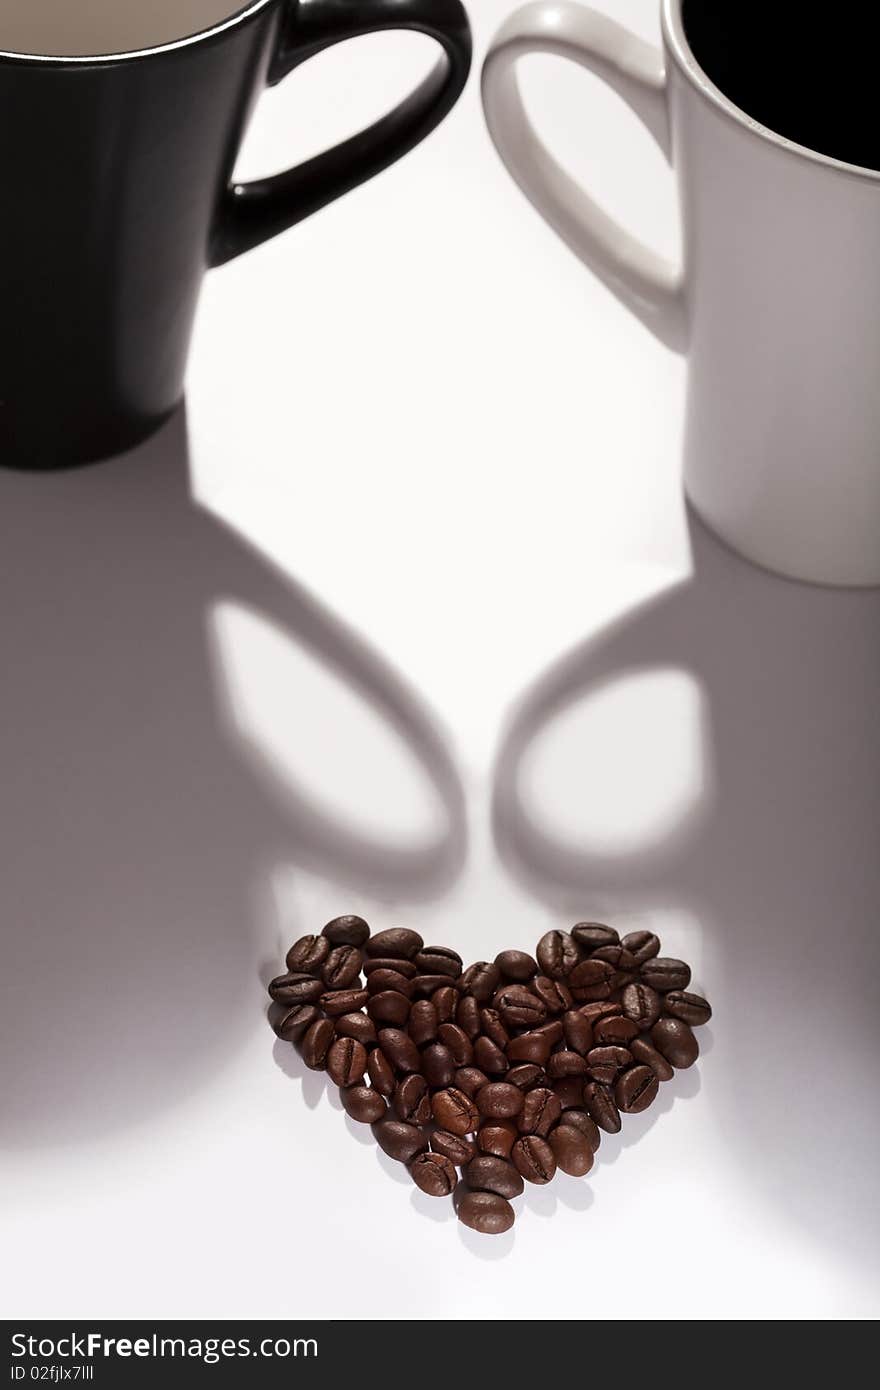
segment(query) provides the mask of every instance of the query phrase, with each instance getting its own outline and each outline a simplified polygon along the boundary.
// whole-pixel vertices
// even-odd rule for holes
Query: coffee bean
[[[596,1044],[600,1046],[615,1046],[628,1047],[631,1041],[638,1036],[639,1026],[629,1018],[614,1015],[598,1020],[593,1030]]]
[[[372,996],[390,990],[400,993],[407,998],[411,998],[413,994],[413,982],[396,970],[384,968],[368,974],[366,986],[368,995]]]
[[[698,995],[678,990],[674,990],[666,994],[664,1001],[664,1007],[666,1011],[692,1027],[707,1024],[711,1018],[712,1014],[711,1007],[705,999]]]
[[[392,958],[413,959],[423,947],[424,943],[420,935],[414,931],[404,928],[391,928],[378,933],[370,938],[365,947],[366,954],[371,957],[386,956]]]
[[[425,1125],[431,1122],[432,1115],[427,1085],[423,1077],[417,1074],[410,1074],[395,1087],[393,1106],[397,1116],[402,1121],[417,1125]]]
[[[570,991],[561,981],[553,980],[545,976],[538,975],[532,982],[530,987],[543,1003],[550,1014],[561,1014],[571,1009],[573,1001]]]
[[[544,1088],[537,1088],[524,1094],[522,1109],[517,1118],[517,1123],[520,1133],[545,1137],[561,1118],[562,1107],[558,1097],[551,1090]]]
[[[495,959],[495,963],[504,978],[509,981],[526,983],[537,973],[537,963],[531,956],[524,952],[517,950],[508,950],[500,953]]]
[[[455,1168],[448,1158],[439,1153],[421,1153],[411,1162],[409,1169],[415,1183],[426,1195],[438,1197],[451,1195],[456,1185],[458,1178]]]
[[[366,1085],[356,1085],[340,1091],[340,1096],[344,1109],[355,1121],[373,1124],[385,1117],[387,1109],[385,1100],[377,1091]]]
[[[508,1062],[505,1053],[488,1037],[482,1036],[476,1039],[474,1046],[474,1060],[479,1068],[491,1075],[498,1076],[502,1075],[508,1070]]]
[[[685,1069],[693,1065],[699,1055],[699,1046],[695,1037],[687,1023],[677,1018],[666,1017],[659,1020],[651,1030],[651,1039],[654,1045],[666,1060],[676,1069]]]
[[[538,964],[543,974],[552,979],[562,979],[569,975],[574,966],[581,960],[583,952],[577,941],[569,933],[555,930],[546,933],[538,943],[536,954]]]
[[[661,1001],[655,990],[645,983],[633,982],[624,988],[621,998],[624,1015],[637,1025],[639,1031],[648,1031],[660,1015]]]
[[[553,1129],[548,1141],[559,1169],[570,1176],[579,1177],[586,1175],[593,1166],[593,1151],[586,1137],[576,1128],[563,1123]]]
[[[537,1185],[543,1185],[550,1182],[556,1174],[557,1162],[552,1149],[546,1140],[533,1134],[528,1134],[517,1140],[512,1149],[511,1158],[517,1169],[525,1180]]]
[[[622,1015],[622,1007],[620,1003],[609,1000],[603,1000],[579,1005],[577,1010],[591,1025],[594,1029],[598,1021],[603,1018]]]
[[[543,1066],[548,1060],[551,1050],[551,1043],[545,1035],[532,1032],[527,1032],[511,1040],[506,1049],[507,1057],[511,1063],[523,1062],[532,1063]]]
[[[630,1050],[635,1060],[651,1068],[657,1077],[658,1081],[668,1081],[674,1076],[674,1070],[667,1060],[653,1046],[646,1038],[636,1038],[629,1044]]]
[[[460,976],[462,969],[462,958],[454,951],[448,948],[427,946],[417,953],[414,959],[421,973],[446,976],[453,978]]]
[[[454,1087],[438,1091],[432,1098],[432,1110],[435,1122],[440,1128],[461,1136],[474,1132],[478,1129],[480,1117],[476,1106],[469,1096]]]
[[[480,1031],[498,1047],[504,1049],[510,1041],[510,1035],[501,1019],[498,1011],[492,1008],[482,1008],[479,1015],[480,1023]]]
[[[453,1083],[456,1088],[462,1090],[473,1099],[481,1088],[488,1083],[489,1079],[487,1075],[478,1068],[471,1066],[457,1069],[453,1078]]]
[[[390,1063],[398,1073],[418,1072],[421,1067],[421,1058],[418,1050],[407,1033],[397,1028],[392,1027],[378,1030],[378,1044]]]
[[[541,1036],[546,1037],[550,1044],[551,1048],[555,1047],[562,1042],[563,1036],[563,1028],[561,1020],[557,1017],[531,1030]]]
[[[592,1079],[607,1086],[613,1086],[619,1072],[632,1064],[632,1054],[628,1049],[617,1046],[601,1046],[593,1049],[587,1054],[586,1067]]]
[[[477,1134],[477,1146],[481,1152],[504,1158],[509,1157],[514,1143],[519,1136],[519,1132],[516,1126],[509,1121],[498,1121],[482,1125]]]
[[[436,1152],[441,1154],[457,1167],[461,1167],[470,1161],[475,1155],[477,1151],[476,1146],[472,1140],[461,1136],[455,1135],[443,1130],[435,1130],[431,1136],[430,1143],[432,1149]]]
[[[466,994],[460,997],[456,1006],[455,1019],[456,1023],[467,1035],[472,1041],[480,1034],[480,1007],[476,999],[472,995]]]
[[[554,1081],[551,1088],[553,1093],[558,1099],[563,1111],[573,1108],[579,1108],[584,1104],[583,1089],[585,1077],[581,1076],[568,1076]]]
[[[300,1050],[305,1065],[311,1070],[323,1070],[326,1065],[327,1056],[334,1039],[334,1030],[332,1022],[327,1019],[320,1019],[312,1024],[301,1039]]]
[[[350,1013],[336,1018],[335,1025],[337,1036],[354,1038],[365,1045],[375,1043],[377,1038],[375,1026],[372,1020],[367,1016],[361,1013]]]
[[[600,1131],[594,1120],[584,1110],[574,1108],[564,1111],[561,1123],[568,1127],[576,1128],[585,1136],[593,1154],[597,1151],[600,1145],[601,1137]]]
[[[615,1084],[615,1100],[619,1110],[628,1113],[639,1113],[648,1107],[656,1098],[659,1088],[658,1078],[652,1069],[645,1065],[637,1065],[622,1073]]]
[[[449,1048],[439,1043],[431,1043],[421,1053],[421,1072],[431,1087],[446,1087],[452,1082],[456,1068],[454,1059]]]
[[[619,939],[617,931],[604,924],[593,922],[582,922],[574,926],[571,933],[576,942],[588,951],[592,951],[607,946],[617,944]]]
[[[546,1087],[547,1077],[543,1068],[535,1064],[526,1063],[518,1065],[508,1070],[504,1077],[504,1081],[517,1087],[522,1091],[527,1091],[537,1086]]]
[[[391,970],[409,980],[415,977],[418,973],[417,969],[413,962],[408,960],[387,957],[365,958],[362,967],[362,972],[368,979],[379,970]]]
[[[374,1088],[384,1096],[392,1096],[396,1083],[393,1067],[380,1049],[376,1049],[369,1053],[367,1066],[368,1074]]]
[[[513,1209],[506,1199],[494,1193],[468,1190],[461,1197],[456,1206],[457,1215],[460,1222],[471,1229],[482,1234],[502,1234],[512,1227],[515,1219]]]
[[[287,971],[293,973],[318,973],[330,952],[330,943],[324,936],[305,935],[292,945],[286,956]]]
[[[522,985],[513,984],[505,987],[499,992],[497,1007],[505,1027],[514,1029],[523,1028],[532,1029],[542,1023],[546,1017],[546,1006],[528,989]]]
[[[383,1120],[373,1125],[373,1132],[379,1145],[388,1156],[403,1163],[409,1163],[419,1153],[427,1150],[427,1138],[417,1127],[400,1121],[392,1120]]]
[[[331,989],[347,988],[352,986],[359,977],[363,956],[357,948],[350,946],[339,946],[332,950],[323,965],[322,976],[325,985]]]
[[[687,964],[674,958],[664,958],[659,956],[644,963],[640,968],[641,979],[644,983],[661,992],[686,990],[691,980],[691,970]]]
[[[321,1013],[313,1004],[289,1006],[276,1006],[279,1012],[273,1023],[274,1030],[280,1039],[290,1042],[298,1042],[312,1024],[321,1018]]]
[[[500,971],[497,965],[483,961],[470,965],[460,978],[460,984],[464,992],[472,994],[479,1003],[487,1003],[500,983]]]
[[[430,1000],[422,999],[414,1002],[410,1011],[408,1025],[408,1030],[413,1041],[419,1046],[434,1040],[437,1036],[438,1021],[436,1008]]]
[[[288,972],[271,980],[268,991],[273,1000],[279,1003],[291,1005],[313,1003],[318,1002],[325,988],[321,982],[302,972]]]
[[[514,1119],[523,1108],[523,1093],[514,1085],[504,1082],[490,1082],[479,1091],[476,1097],[476,1105],[480,1115],[488,1119]]]
[[[368,1001],[368,1015],[375,1023],[397,1027],[401,1027],[406,1023],[410,1013],[410,1001],[402,994],[393,990],[386,990],[375,994]]]
[[[616,945],[598,949],[591,954],[590,959],[597,960],[602,960],[611,965],[613,972],[610,982],[612,990],[619,989],[634,979],[638,967],[634,957],[620,945]]]
[[[605,961],[588,958],[574,967],[568,979],[568,984],[574,998],[581,1002],[590,1002],[608,998],[612,988],[611,982],[615,972],[612,966]]]
[[[499,1157],[487,1154],[480,1154],[472,1159],[465,1167],[462,1174],[465,1181],[472,1190],[492,1192],[508,1199],[520,1195],[524,1189],[522,1176],[511,1162]]]
[[[449,987],[449,977],[444,975],[437,975],[417,974],[411,981],[413,997],[421,997],[432,998],[438,990]],[[458,990],[453,985],[453,991],[457,997]]]
[[[365,1047],[353,1038],[343,1037],[335,1040],[329,1048],[326,1061],[327,1070],[332,1081],[340,1088],[356,1085],[362,1081],[367,1066],[367,1053]]]
[[[659,938],[654,934],[648,931],[636,931],[622,937],[621,945],[629,951],[639,966],[658,955],[660,948]]]
[[[454,1020],[459,995],[454,987],[447,985],[434,992],[431,996],[431,1001],[436,1009],[439,1022],[449,1022]]]
[[[566,1077],[586,1075],[588,1068],[587,1060],[577,1052],[566,1050],[559,1050],[550,1057],[547,1066],[547,1074],[551,1079],[556,1080]]]
[[[439,1026],[438,1033],[440,1042],[448,1048],[457,1067],[465,1067],[472,1064],[474,1056],[474,1050],[471,1042],[465,1031],[457,1025],[452,1023],[444,1023]]]
[[[571,1050],[585,1056],[593,1044],[593,1030],[588,1020],[575,1010],[570,1010],[565,1013],[562,1021],[566,1046]]]
[[[360,948],[364,946],[370,935],[369,925],[361,917],[354,915],[345,915],[334,919],[326,924],[322,934],[332,946],[348,945]]]
[[[363,1009],[366,1005],[369,997],[366,990],[353,989],[333,991],[322,993],[318,1002],[322,1010],[331,1017],[336,1017]]]
[[[620,1115],[612,1093],[606,1086],[591,1080],[584,1086],[584,1103],[588,1112],[599,1128],[609,1133],[617,1133],[621,1128]]]

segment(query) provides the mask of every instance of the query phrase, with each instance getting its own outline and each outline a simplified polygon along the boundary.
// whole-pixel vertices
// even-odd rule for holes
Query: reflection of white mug
[[[842,110],[821,76],[835,68],[826,51],[834,28],[791,13],[770,19],[771,6],[724,0],[663,0],[663,54],[611,20],[580,5],[541,0],[515,13],[500,30],[485,62],[482,93],[490,132],[512,176],[564,240],[663,340],[690,353],[684,486],[700,514],[726,541],[753,561],[796,578],[837,585],[880,585],[880,170],[866,165],[880,161],[863,104],[876,87],[861,80],[868,35],[848,34],[847,67],[851,91]],[[678,169],[683,222],[684,268],[680,273],[616,225],[547,153],[528,121],[517,85],[515,61],[536,50],[565,57],[596,72],[629,102]],[[811,44],[810,62],[803,61],[802,44]]]

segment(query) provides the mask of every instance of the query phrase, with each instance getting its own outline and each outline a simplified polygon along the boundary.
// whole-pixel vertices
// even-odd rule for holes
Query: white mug
[[[573,250],[664,342],[689,353],[684,486],[693,505],[710,527],[737,551],[762,566],[801,580],[833,585],[880,585],[880,171],[798,143],[740,108],[701,68],[692,49],[691,18],[698,0],[662,0],[663,53],[608,18],[580,5],[548,0],[519,9],[503,26],[489,51],[483,74],[483,98],[489,130],[505,164],[528,197]],[[560,167],[537,138],[523,107],[515,70],[517,59],[532,51],[556,54],[596,72],[631,105],[677,170],[683,225],[683,268],[672,267],[616,224]],[[831,104],[836,99],[817,73],[815,102]],[[801,25],[816,22],[802,11]]]

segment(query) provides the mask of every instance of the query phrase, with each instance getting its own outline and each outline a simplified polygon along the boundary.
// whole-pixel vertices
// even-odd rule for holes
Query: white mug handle
[[[681,349],[684,343],[683,274],[616,223],[557,163],[535,133],[524,108],[515,70],[516,62],[525,54],[539,52],[564,57],[596,73],[626,101],[654,137],[668,159],[672,159],[664,59],[659,50],[604,15],[578,4],[541,0],[517,10],[500,29],[487,55],[482,76],[483,103],[489,131],[504,164],[531,202],[583,262],[667,345]]]

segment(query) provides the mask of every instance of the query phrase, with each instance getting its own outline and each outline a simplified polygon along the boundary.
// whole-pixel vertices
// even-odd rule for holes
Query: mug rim
[[[790,139],[755,119],[726,96],[706,73],[696,58],[686,36],[682,12],[683,0],[662,0],[662,26],[666,48],[683,75],[703,98],[731,122],[793,157],[871,182],[880,181],[880,170],[848,162],[822,153]]]
[[[260,10],[269,6],[275,0],[250,0],[249,4],[213,24],[190,35],[138,49],[125,50],[113,53],[89,55],[34,54],[0,48],[0,62],[11,62],[27,65],[34,64],[51,67],[90,66],[115,63],[154,56],[183,49],[215,38],[251,18]]]

